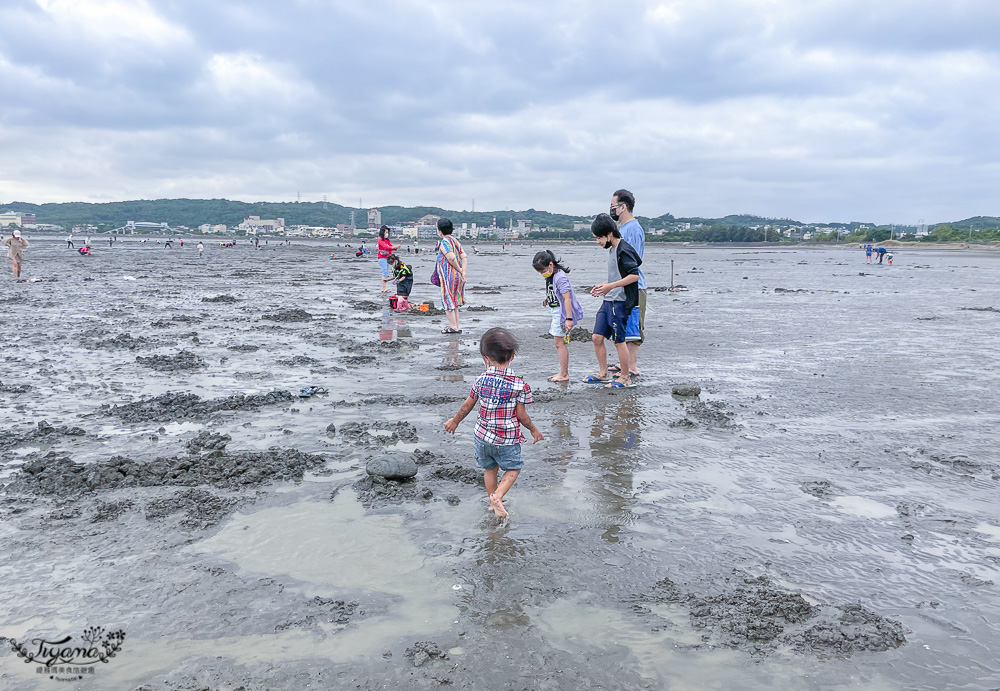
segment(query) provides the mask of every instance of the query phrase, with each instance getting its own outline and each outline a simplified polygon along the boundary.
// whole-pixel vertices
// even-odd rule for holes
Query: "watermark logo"
[[[36,672],[61,681],[72,681],[94,673],[96,663],[107,663],[121,650],[125,636],[124,630],[107,631],[102,627],[88,627],[77,640],[68,635],[50,640],[46,638],[33,638],[25,642],[9,639],[11,647],[26,664],[37,663]]]

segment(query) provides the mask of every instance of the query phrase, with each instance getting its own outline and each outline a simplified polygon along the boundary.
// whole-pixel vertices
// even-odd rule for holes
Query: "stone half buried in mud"
[[[384,456],[369,461],[366,466],[366,472],[371,476],[376,476],[391,480],[399,480],[408,479],[416,476],[418,470],[417,466],[412,457],[406,456]]]
[[[677,396],[688,397],[699,396],[701,392],[701,388],[699,384],[690,382],[672,385],[672,394]]]

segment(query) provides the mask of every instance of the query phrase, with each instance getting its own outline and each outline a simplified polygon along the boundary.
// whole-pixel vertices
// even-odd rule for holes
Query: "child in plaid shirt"
[[[527,441],[521,432],[520,424],[531,432],[534,444],[543,439],[543,435],[531,421],[524,406],[532,402],[530,386],[508,369],[519,345],[511,332],[502,328],[491,328],[480,339],[480,351],[487,369],[476,381],[469,395],[456,414],[445,423],[445,430],[453,435],[459,423],[472,411],[479,400],[480,409],[475,431],[476,465],[484,470],[484,479],[490,502],[490,509],[499,519],[509,516],[501,501],[513,484],[523,466],[520,444]],[[504,469],[503,477],[498,480],[498,468]]]

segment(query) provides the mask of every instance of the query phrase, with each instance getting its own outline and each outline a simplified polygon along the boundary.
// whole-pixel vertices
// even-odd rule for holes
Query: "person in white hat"
[[[24,251],[29,245],[28,241],[21,237],[21,230],[14,230],[12,236],[3,240],[2,245],[8,248],[8,252],[7,256],[11,260],[12,268],[15,279],[20,279],[21,269],[21,264],[23,259]]]

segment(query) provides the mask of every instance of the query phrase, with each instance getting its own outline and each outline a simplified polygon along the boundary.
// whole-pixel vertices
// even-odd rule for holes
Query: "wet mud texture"
[[[8,492],[71,497],[85,493],[131,487],[152,487],[170,485],[186,486],[207,485],[229,489],[237,489],[284,481],[301,480],[305,471],[321,467],[325,462],[323,458],[291,450],[274,450],[263,452],[231,452],[218,448],[206,453],[156,459],[146,462],[139,462],[118,455],[103,462],[82,465],[52,451],[25,464],[7,488]]]
[[[1000,481],[1000,355],[995,346],[995,305],[1000,304],[1000,254],[900,251],[894,267],[869,266],[851,249],[704,248],[646,245],[649,284],[665,286],[670,259],[690,268],[685,292],[650,290],[638,388],[617,392],[580,383],[595,367],[590,329],[599,304],[583,287],[606,276],[606,255],[587,243],[556,248],[573,270],[585,317],[570,339],[570,383],[545,382],[558,366],[541,301],[544,285],[529,264],[537,245],[472,255],[462,335],[444,336],[442,311],[390,312],[375,261],[329,260],[336,243],[305,242],[267,247],[169,251],[126,240],[82,264],[57,241],[33,240],[24,270],[31,276],[59,276],[60,281],[10,285],[0,315],[0,348],[17,356],[0,383],[0,566],[6,594],[0,637],[76,635],[76,622],[124,629],[128,636],[119,658],[101,668],[97,687],[145,690],[331,688],[661,689],[998,688],[1000,528],[994,505]],[[477,339],[491,326],[510,327],[522,344],[512,368],[532,386],[535,401],[527,410],[546,440],[523,445],[524,469],[506,500],[509,520],[493,517],[473,451],[474,414],[452,436],[443,430],[483,368]],[[51,688],[8,648],[0,648],[0,686],[18,691]],[[439,289],[417,281],[410,301],[439,302]],[[415,276],[430,276],[433,253],[413,257]],[[695,381],[699,396],[674,396],[673,389]],[[330,393],[299,398],[311,386]]]
[[[684,592],[668,577],[656,583],[649,594],[636,598],[638,612],[652,614],[642,603],[663,603],[680,604],[689,610],[691,626],[702,632],[700,645],[736,648],[758,655],[774,652],[781,646],[789,646],[798,651],[829,655],[846,655],[866,651],[881,652],[900,647],[906,642],[902,625],[873,613],[859,604],[825,607],[811,604],[800,594],[778,588],[766,577],[735,576],[725,592],[709,595]]]
[[[120,419],[124,422],[174,421],[189,418],[197,418],[221,411],[255,411],[266,406],[294,401],[292,394],[286,390],[275,390],[265,394],[236,394],[222,398],[205,400],[194,394],[186,393],[166,393],[154,398],[118,405],[105,405],[100,409],[103,413]]]

